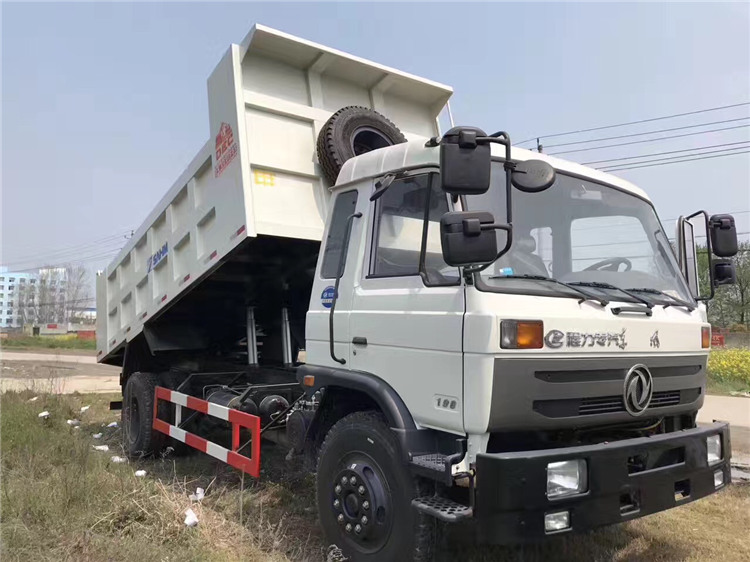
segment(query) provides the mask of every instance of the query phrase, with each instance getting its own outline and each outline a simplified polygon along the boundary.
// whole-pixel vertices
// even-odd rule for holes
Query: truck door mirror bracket
[[[351,215],[347,218],[345,235],[343,241],[337,269],[332,299],[329,316],[329,348],[331,358],[336,362],[342,365],[346,363],[346,359],[340,358],[335,355],[334,324],[334,314],[337,300],[340,281],[344,271],[353,222],[354,218],[362,218],[362,212],[358,212]]]

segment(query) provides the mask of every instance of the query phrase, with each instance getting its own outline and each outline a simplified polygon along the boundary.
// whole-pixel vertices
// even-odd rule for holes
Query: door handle
[[[361,345],[365,346],[368,344],[367,339],[366,337],[353,337],[352,342],[352,344],[357,345]]]

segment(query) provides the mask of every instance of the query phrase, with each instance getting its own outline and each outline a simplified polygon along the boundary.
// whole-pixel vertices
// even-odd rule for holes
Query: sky
[[[2,3],[2,108],[1,263],[12,270],[84,257],[91,268],[104,268],[131,229],[135,230],[209,137],[206,80],[230,44],[239,42],[256,22],[454,87],[451,106],[456,123],[509,132],[515,142],[534,137],[748,102],[750,98],[750,4],[698,3],[681,4],[545,3],[428,4],[364,3],[165,3]],[[735,212],[739,232],[750,232],[750,205],[750,154],[616,172],[648,192],[663,220],[704,208],[710,213]],[[572,161],[585,162],[750,140],[746,127],[664,141],[566,154]],[[735,108],[577,135],[542,139],[547,153],[566,149],[552,144],[750,117],[750,105]],[[688,131],[746,125],[748,119]]]

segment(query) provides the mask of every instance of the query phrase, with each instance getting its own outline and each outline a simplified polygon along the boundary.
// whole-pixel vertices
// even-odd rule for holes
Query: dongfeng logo
[[[651,373],[645,365],[637,364],[630,368],[625,378],[624,387],[624,404],[627,411],[633,416],[639,416],[644,413],[651,401],[653,393],[653,381]]]

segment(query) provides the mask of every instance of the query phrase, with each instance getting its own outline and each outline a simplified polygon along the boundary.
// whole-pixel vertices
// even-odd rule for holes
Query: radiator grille
[[[617,413],[625,411],[623,396],[610,396],[608,397],[588,398],[581,400],[578,413],[581,415],[591,415],[609,413]],[[680,404],[680,391],[663,391],[661,392],[654,392],[649,408],[671,406]]]
[[[623,413],[625,409],[622,395],[572,399],[534,401],[534,411],[546,416],[555,418]],[[700,388],[693,389],[662,391],[654,392],[648,410],[695,402],[700,397]]]

